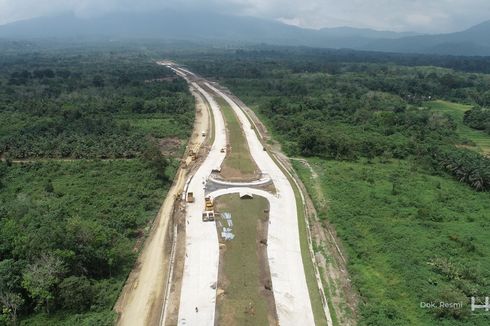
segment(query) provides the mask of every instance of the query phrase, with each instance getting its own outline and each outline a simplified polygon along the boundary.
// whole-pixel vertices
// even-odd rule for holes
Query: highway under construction
[[[268,290],[256,292],[258,296],[265,292],[264,306],[269,324],[288,325],[316,325],[320,319],[327,325],[333,324],[324,295],[320,318],[314,315],[310,293],[318,294],[320,283],[307,284],[299,232],[307,232],[299,227],[298,212],[302,207],[288,172],[268,149],[242,104],[238,104],[227,90],[207,80],[172,62],[165,61],[158,64],[166,66],[188,82],[201,111],[207,110],[208,124],[195,126],[194,148],[187,148],[188,159],[184,162],[185,176],[175,193],[173,214],[180,213],[180,229],[175,226],[175,232],[165,232],[153,242],[167,248],[164,258],[165,271],[152,277],[164,279],[165,282],[142,278],[142,271],[134,271],[134,280],[126,285],[126,300],[119,305],[119,325],[201,325],[240,324],[233,316],[225,316],[229,310],[222,306],[230,301],[223,300],[231,290],[240,291],[240,287],[234,287],[225,271],[230,262],[224,260],[224,251],[240,253],[238,240],[243,240],[243,233],[238,232],[240,239],[236,239],[232,223],[234,213],[221,211],[218,206],[234,208],[226,203],[233,194],[242,200],[258,198],[264,199],[254,213],[263,219],[259,233],[252,232],[248,242],[252,242],[261,253],[258,265],[261,270],[256,286]],[[236,309],[246,310],[251,319],[261,309],[249,298],[247,307],[241,307],[239,302]],[[163,289],[156,289],[148,285],[146,291],[137,289],[141,281]],[[246,204],[241,206],[238,216],[244,212]],[[133,314],[147,314],[138,319]],[[145,262],[141,261],[141,270],[145,269]],[[197,136],[203,138],[196,142]],[[249,251],[255,248],[248,246]]]

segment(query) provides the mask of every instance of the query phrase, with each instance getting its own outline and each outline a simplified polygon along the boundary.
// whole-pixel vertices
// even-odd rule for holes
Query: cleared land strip
[[[220,167],[226,155],[220,151],[226,146],[226,133],[225,124],[219,108],[213,97],[196,83],[191,83],[209,103],[213,115],[215,135],[213,144],[206,158],[197,170],[188,183],[187,193],[192,192],[195,199],[193,203],[186,205],[186,249],[178,318],[178,325],[214,325],[215,319],[216,287],[217,289],[219,258],[219,249],[217,233],[214,223],[204,223],[201,216],[205,203],[205,191],[204,186],[211,171]],[[180,74],[184,73],[174,68]]]
[[[298,213],[300,229],[306,229],[308,233],[300,232],[300,238],[307,279],[316,325],[356,325],[355,308],[359,299],[352,288],[346,266],[346,261],[339,246],[337,237],[333,227],[319,220],[313,203],[305,186],[293,168],[289,159],[276,148],[265,127],[254,112],[232,94],[228,94],[242,109],[254,126],[256,132],[264,145],[272,141],[272,145],[266,145],[272,157],[286,174],[294,188],[297,202],[303,202],[303,207],[298,206]],[[318,245],[323,254],[328,254],[329,259],[323,259],[318,254],[318,248],[312,248]]]
[[[158,324],[161,316],[162,303],[164,299],[167,275],[169,270],[169,248],[171,248],[171,237],[168,231],[176,197],[182,190],[187,177],[187,170],[179,169],[172,186],[156,218],[149,236],[133,270],[130,275],[114,309],[119,314],[118,325],[126,325],[130,326]],[[195,149],[201,146],[204,140],[200,134],[202,130],[208,130],[208,116],[206,110],[201,110],[200,114],[196,114],[196,118],[193,135],[187,147]],[[196,98],[198,104],[202,104],[197,96]]]

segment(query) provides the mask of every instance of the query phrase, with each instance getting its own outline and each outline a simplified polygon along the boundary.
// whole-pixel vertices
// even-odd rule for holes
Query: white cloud
[[[406,22],[409,24],[419,26],[428,26],[432,24],[433,23],[433,19],[431,16],[423,14],[410,14],[406,16]]]
[[[341,0],[185,0],[0,0],[0,24],[33,17],[70,11],[82,16],[87,16],[120,10],[129,11],[138,11],[162,9],[170,7],[185,10],[189,9],[215,11],[255,16],[279,20],[301,26],[315,28],[339,26],[367,27],[378,29],[402,31],[406,30],[424,32],[446,32],[462,29],[490,18],[490,1],[485,0]]]

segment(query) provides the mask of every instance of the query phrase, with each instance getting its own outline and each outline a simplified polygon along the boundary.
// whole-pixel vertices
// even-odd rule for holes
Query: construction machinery
[[[211,198],[209,197],[205,197],[205,211],[214,211],[214,204]]]
[[[203,222],[214,221],[215,219],[214,204],[211,198],[212,197],[207,196],[209,197],[205,197],[205,205],[204,210],[202,214],[202,218]]]
[[[190,150],[189,153],[189,155],[192,159],[192,161],[196,161],[198,156],[197,157],[197,153],[193,150]]]
[[[203,222],[214,221],[215,217],[214,211],[208,212],[210,211],[206,211],[202,213],[202,218]]]

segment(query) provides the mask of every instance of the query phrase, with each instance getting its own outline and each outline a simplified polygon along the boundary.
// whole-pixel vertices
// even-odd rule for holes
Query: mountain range
[[[115,13],[87,18],[78,17],[72,14],[41,17],[16,22],[0,26],[0,39],[76,39],[80,40],[95,39],[121,40],[134,39],[156,39],[198,41],[202,42],[265,43],[275,45],[305,46],[336,49],[343,48],[362,50],[390,52],[459,55],[471,55],[490,56],[490,20],[460,32],[434,35],[422,35],[414,33],[402,33],[345,27],[327,28],[317,30],[288,25],[280,22],[245,16],[236,16],[213,13],[191,12],[162,11],[150,13]]]

